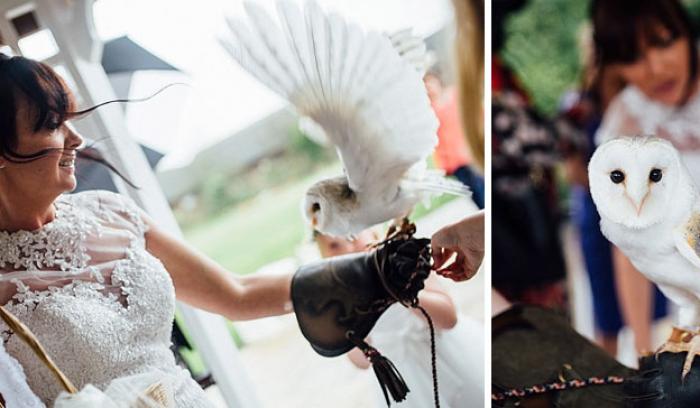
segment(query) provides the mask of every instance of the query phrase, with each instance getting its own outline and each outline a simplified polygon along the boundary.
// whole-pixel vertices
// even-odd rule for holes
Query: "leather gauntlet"
[[[418,307],[417,296],[431,270],[430,240],[409,238],[391,239],[370,252],[353,254],[327,259],[300,267],[293,277],[291,285],[291,297],[300,329],[315,351],[326,357],[338,356],[347,352],[356,346],[361,349],[372,365],[388,404],[388,393],[396,401],[404,400],[409,389],[392,363],[364,341],[383,312],[396,301],[408,307]]]

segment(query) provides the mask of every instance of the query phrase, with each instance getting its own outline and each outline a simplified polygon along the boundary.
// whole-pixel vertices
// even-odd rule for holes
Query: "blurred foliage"
[[[568,90],[580,87],[581,73],[581,46],[584,28],[589,23],[588,19],[590,0],[530,0],[525,8],[510,17],[506,24],[505,30],[507,39],[501,55],[506,63],[514,70],[524,88],[532,97],[535,107],[545,114],[550,115],[556,113],[560,97]],[[695,22],[700,22],[700,0],[683,0]]]
[[[696,30],[700,31],[698,29],[700,26],[700,0],[683,0],[682,2],[685,4],[688,10],[691,17],[695,23]]]
[[[535,107],[545,114],[555,114],[560,96],[567,90],[578,85],[580,76],[579,37],[588,15],[589,1],[555,0],[530,0],[527,6],[518,13],[511,16],[505,25],[506,41],[501,56],[507,65],[511,67],[520,80],[524,88],[532,97]]]

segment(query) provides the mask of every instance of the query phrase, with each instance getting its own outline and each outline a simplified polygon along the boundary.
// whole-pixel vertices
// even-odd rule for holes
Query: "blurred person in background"
[[[597,144],[618,136],[653,135],[669,140],[679,151],[696,184],[700,177],[700,97],[698,93],[698,54],[695,29],[684,6],[677,0],[625,0],[605,1],[595,0],[591,8],[595,56],[595,71],[600,82],[612,69],[619,78],[621,90],[610,101],[603,114],[602,122],[595,136]],[[613,249],[613,258],[617,288],[622,315],[635,334],[635,346],[639,353],[651,350],[651,316],[654,305],[654,287],[639,273],[619,250]]]
[[[563,282],[566,271],[559,232],[560,211],[558,207],[558,197],[554,175],[554,166],[558,163],[557,136],[554,127],[531,107],[529,98],[511,71],[499,57],[505,38],[504,24],[510,14],[520,9],[526,4],[526,0],[497,0],[493,2],[492,43],[492,199],[492,266],[493,286],[511,302],[519,302],[557,308],[565,308],[565,292]]]
[[[457,64],[458,82],[458,103],[462,125],[472,157],[474,168],[483,172],[485,150],[483,126],[483,112],[484,24],[484,0],[454,0],[456,27],[455,55]],[[456,281],[466,280],[473,276],[481,265],[485,251],[484,246],[484,221],[485,211],[481,210],[453,224],[445,226],[433,235],[431,241],[435,269],[440,274]],[[456,262],[450,262],[455,254]]]
[[[453,175],[464,184],[470,187],[472,194],[472,199],[479,209],[484,209],[484,179],[471,165],[471,154],[469,150],[461,122],[456,90],[453,86],[445,86],[440,71],[435,65],[426,73],[424,80],[433,109],[439,121],[439,126],[437,133],[439,142],[435,150],[434,157],[437,166],[443,170],[449,175]]]
[[[480,406],[483,401],[483,327],[478,321],[459,316],[451,297],[440,285],[437,276],[433,275],[425,281],[425,288],[417,295],[420,302],[433,319],[436,331],[436,353],[441,407]],[[379,319],[367,340],[395,364],[410,390],[405,401],[396,404],[401,407],[431,407],[433,403],[429,329],[424,317],[418,309],[409,309],[397,303],[389,307]],[[332,237],[315,232],[314,237],[323,258],[365,251],[369,245],[378,240],[378,235],[370,230],[365,230],[352,241],[339,237]],[[366,369],[371,366],[360,349],[354,348],[347,355],[357,368]],[[376,386],[376,407],[384,407],[386,403],[383,395]]]

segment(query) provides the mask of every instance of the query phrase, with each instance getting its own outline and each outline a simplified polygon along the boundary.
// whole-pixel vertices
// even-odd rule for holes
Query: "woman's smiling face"
[[[75,167],[76,150],[84,141],[68,121],[59,122],[58,116],[50,114],[44,125],[35,131],[35,125],[37,114],[32,107],[25,101],[20,99],[17,109],[16,122],[17,143],[13,150],[17,157],[11,155],[4,157],[0,157],[0,181],[5,192],[10,194],[14,191],[23,195],[30,195],[35,194],[57,196],[65,192],[71,191],[76,188]],[[41,153],[38,157],[28,160],[20,157],[36,155]]]

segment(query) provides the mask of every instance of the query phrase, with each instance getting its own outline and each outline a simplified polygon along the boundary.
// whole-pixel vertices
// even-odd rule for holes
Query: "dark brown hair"
[[[593,0],[591,6],[591,15],[593,23],[593,36],[595,51],[595,63],[599,71],[609,64],[620,63],[632,63],[640,57],[642,51],[640,47],[642,43],[648,46],[660,46],[669,40],[661,37],[659,29],[663,28],[669,32],[672,40],[684,37],[688,39],[688,48],[690,77],[688,83],[687,93],[689,94],[697,76],[698,66],[698,53],[695,42],[696,36],[696,30],[682,4],[677,0]]]
[[[16,153],[18,143],[17,114],[21,103],[27,104],[32,118],[32,128],[35,133],[43,129],[55,130],[67,120],[84,115],[105,104],[104,103],[77,112],[75,100],[63,79],[49,66],[43,63],[19,56],[10,57],[0,53],[0,156],[11,162],[29,162],[43,157],[55,149],[47,149],[27,155]],[[112,165],[95,149],[80,149],[76,151],[78,158],[89,160],[104,165],[133,187],[136,186]]]

